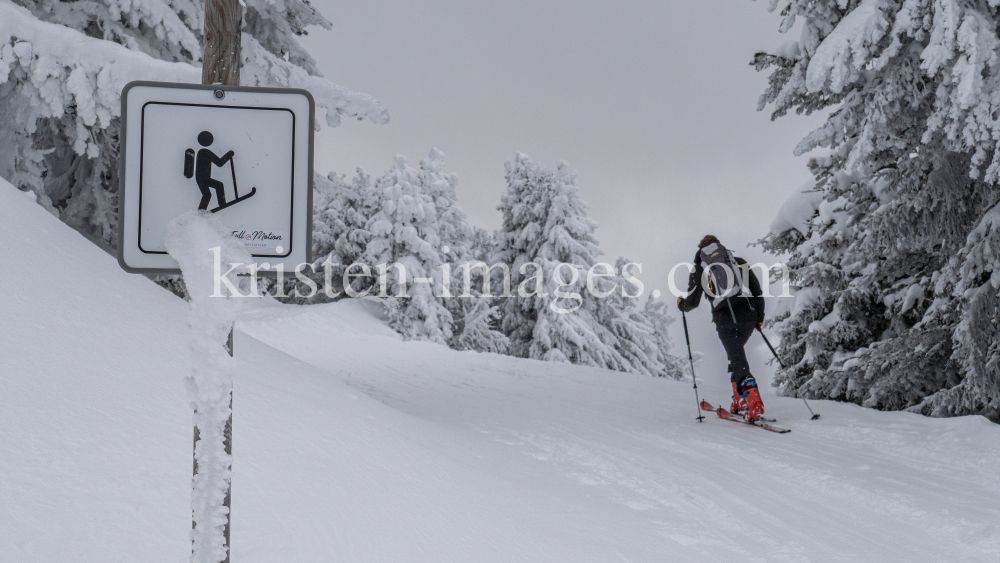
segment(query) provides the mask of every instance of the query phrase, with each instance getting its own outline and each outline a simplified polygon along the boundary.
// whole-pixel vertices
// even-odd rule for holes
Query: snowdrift
[[[240,367],[234,393],[233,562],[440,561],[995,561],[1000,552],[1000,428],[979,417],[936,419],[819,402],[823,419],[811,423],[798,400],[764,397],[769,413],[794,432],[781,436],[711,418],[697,424],[691,384],[557,364],[451,350],[430,343],[404,342],[378,318],[377,304],[357,300],[305,308],[247,301],[238,324],[234,353]],[[191,415],[182,383],[188,368],[186,304],[141,276],[128,275],[108,256],[8,184],[0,180],[0,230],[4,240],[0,340],[0,562],[184,562],[190,552]],[[728,383],[716,374],[705,374],[702,392],[711,401],[725,400]]]

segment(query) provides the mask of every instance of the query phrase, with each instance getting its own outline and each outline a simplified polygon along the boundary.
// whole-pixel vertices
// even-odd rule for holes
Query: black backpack
[[[713,243],[706,246],[699,251],[699,259],[704,272],[702,278],[706,295],[711,300],[713,312],[727,303],[728,299],[744,293],[744,281],[741,268],[736,261],[734,254],[719,243]]]

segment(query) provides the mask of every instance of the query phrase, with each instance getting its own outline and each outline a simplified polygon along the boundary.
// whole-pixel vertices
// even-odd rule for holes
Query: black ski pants
[[[731,375],[731,381],[737,383],[737,390],[741,395],[749,387],[756,386],[755,380],[751,373],[744,347],[756,328],[756,322],[750,320],[749,322],[727,323],[717,323],[716,326],[719,337],[727,353]]]

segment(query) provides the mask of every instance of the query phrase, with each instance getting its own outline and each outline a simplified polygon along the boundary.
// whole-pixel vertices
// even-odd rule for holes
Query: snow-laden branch
[[[75,107],[79,124],[83,126],[105,128],[120,114],[120,94],[126,84],[134,79],[186,83],[200,83],[201,69],[190,64],[166,62],[109,41],[92,38],[71,28],[38,20],[28,11],[5,0],[0,0],[0,58],[6,69],[0,71],[0,86],[11,79],[20,80],[16,94],[27,97],[37,113],[23,115],[21,126],[28,135],[34,131],[34,120],[40,117],[62,117],[68,107]],[[267,51],[251,36],[244,34],[243,46],[244,54],[243,84],[256,86],[304,87],[312,92],[319,106],[327,110],[327,125],[336,126],[342,113],[352,117],[367,117],[376,123],[387,123],[389,113],[371,96],[347,90],[276,57]],[[96,145],[88,144],[87,135],[80,135],[74,148],[79,155],[86,152],[93,157]],[[24,69],[20,77],[12,73],[17,65]]]
[[[155,80],[171,82],[200,82],[200,70],[192,65],[162,61],[112,42],[93,38],[71,28],[38,20],[28,11],[5,0],[0,0],[0,60],[7,67],[0,71],[0,86],[12,79],[19,81],[17,94],[28,98],[37,112],[23,117],[24,126],[29,133],[34,131],[34,119],[41,117],[62,117],[68,107],[75,106],[80,125],[106,127],[120,114],[120,95],[123,87],[132,80]],[[78,141],[77,152],[82,154],[86,148],[85,138]],[[18,65],[24,70],[19,76],[12,73]]]
[[[304,88],[312,93],[318,106],[326,110],[326,123],[332,127],[339,125],[341,114],[356,118],[367,118],[375,123],[382,124],[389,122],[389,114],[374,98],[366,94],[349,91],[323,78],[312,75],[302,68],[279,58],[265,49],[253,36],[244,33],[242,37],[242,49],[243,63],[241,83],[247,86],[271,86]]]
[[[809,91],[816,93],[828,85],[832,92],[839,93],[848,85],[858,80],[862,68],[871,61],[874,50],[889,28],[889,22],[883,11],[887,0],[863,0],[861,4],[840,21],[832,32],[823,40],[810,60],[807,73],[806,84]]]

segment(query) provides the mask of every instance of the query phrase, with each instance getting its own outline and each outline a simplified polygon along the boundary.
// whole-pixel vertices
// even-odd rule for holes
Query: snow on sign
[[[163,240],[169,222],[182,213],[199,209],[216,213],[242,242],[259,263],[269,263],[272,273],[280,263],[288,273],[310,259],[314,100],[306,90],[232,87],[132,81],[122,92],[122,117],[119,256],[121,268],[134,273],[179,272],[177,263],[167,253]]]

